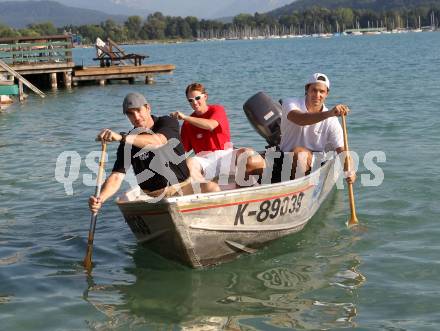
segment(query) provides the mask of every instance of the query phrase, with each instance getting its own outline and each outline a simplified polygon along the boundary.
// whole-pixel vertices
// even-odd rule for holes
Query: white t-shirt
[[[280,149],[284,152],[291,152],[294,147],[304,147],[314,152],[328,152],[344,146],[342,128],[337,118],[338,117],[331,117],[312,125],[300,126],[287,119],[288,113],[293,110],[298,110],[305,113],[308,112],[305,102],[305,98],[289,98],[283,100],[281,124],[281,136]],[[328,111],[324,104],[322,111]]]

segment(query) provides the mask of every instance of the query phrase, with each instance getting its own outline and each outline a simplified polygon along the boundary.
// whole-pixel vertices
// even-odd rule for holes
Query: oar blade
[[[83,262],[83,265],[86,270],[89,271],[91,270],[93,265],[92,264],[92,258],[91,253],[87,252]]]
[[[89,231],[88,239],[87,244],[87,250],[83,262],[84,267],[90,272],[93,266],[92,261],[93,245],[95,228],[96,226],[96,214],[93,214],[91,218],[91,227]]]
[[[356,216],[351,215],[350,219],[348,219],[346,224],[348,228],[352,228],[352,227],[360,225],[359,224],[359,222]]]

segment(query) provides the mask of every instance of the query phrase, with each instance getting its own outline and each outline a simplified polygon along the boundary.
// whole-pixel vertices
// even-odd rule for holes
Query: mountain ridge
[[[122,23],[127,19],[127,16],[121,15],[114,15],[99,11],[67,6],[55,1],[47,0],[41,1],[4,1],[0,2],[1,9],[0,14],[0,24],[4,24],[14,28],[23,28],[31,24],[36,24],[51,21],[56,27],[60,27],[68,25],[98,24],[112,18],[115,22]]]
[[[59,3],[67,6],[98,11],[113,15],[118,15],[131,16],[135,15],[144,16],[158,11],[167,16],[179,16],[183,17],[190,16],[194,16],[200,19],[207,19],[212,20],[224,17],[228,17],[237,15],[241,13],[248,13],[253,14],[256,12],[263,13],[290,3],[294,0],[224,0],[220,1],[209,0],[205,1],[195,0],[149,0],[151,1],[142,0],[54,0]],[[23,0],[13,1],[18,2]]]
[[[440,6],[440,0],[298,0],[291,3],[268,12],[267,14],[277,17],[290,14],[295,11],[304,11],[315,6],[318,7],[331,9],[342,8],[349,8],[359,10],[366,10],[383,11],[407,8],[412,8],[422,6]]]

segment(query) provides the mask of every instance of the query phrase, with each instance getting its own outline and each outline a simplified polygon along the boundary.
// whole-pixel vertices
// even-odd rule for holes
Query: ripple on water
[[[439,142],[438,90],[431,86],[440,86],[440,75],[435,44],[439,33],[408,34],[352,38],[276,40],[126,46],[132,53],[147,53],[154,59],[176,64],[177,68],[173,76],[160,77],[154,86],[140,83],[82,87],[50,93],[43,101],[31,95],[24,104],[16,103],[0,114],[0,241],[2,245],[0,295],[2,328],[6,330],[91,329],[249,329],[338,329],[342,328],[436,330],[440,320],[438,298],[439,215],[438,166]],[[90,216],[86,200],[95,188],[83,183],[83,175],[93,173],[85,164],[86,155],[100,148],[94,139],[99,129],[108,127],[125,132],[130,125],[121,111],[121,101],[126,93],[134,91],[146,94],[154,113],[163,115],[175,110],[191,111],[182,91],[192,81],[206,82],[211,102],[225,104],[230,120],[234,144],[262,150],[266,144],[244,117],[241,105],[257,91],[265,91],[275,99],[302,94],[305,77],[316,70],[328,73],[333,84],[327,105],[346,102],[353,111],[348,118],[350,147],[362,157],[370,150],[384,151],[387,161],[379,164],[385,176],[381,186],[367,187],[357,181],[355,191],[359,219],[369,231],[356,234],[344,226],[350,210],[345,190],[339,190],[330,196],[303,232],[277,241],[253,255],[241,257],[230,263],[200,271],[190,270],[159,257],[137,244],[115,204],[109,200],[99,216],[94,245],[94,270],[91,278],[82,268]],[[56,158],[64,151],[76,151],[80,157],[80,166],[66,169],[65,175],[79,173],[68,196],[64,186],[55,179]],[[93,49],[73,49],[74,55],[92,65]],[[109,144],[109,171],[117,146]],[[309,55],[313,53],[329,55],[316,60]],[[361,175],[371,171],[362,165]]]

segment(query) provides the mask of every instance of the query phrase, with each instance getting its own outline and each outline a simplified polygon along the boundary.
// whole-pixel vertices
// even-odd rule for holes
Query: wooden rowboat
[[[166,198],[154,203],[151,198],[141,192],[139,188],[133,189],[117,199],[117,203],[128,225],[138,240],[163,257],[169,258],[194,268],[198,268],[216,264],[230,260],[243,253],[252,253],[265,244],[281,237],[300,231],[317,211],[336,183],[339,174],[335,166],[338,159],[332,158],[310,175],[291,181],[216,192]]]

